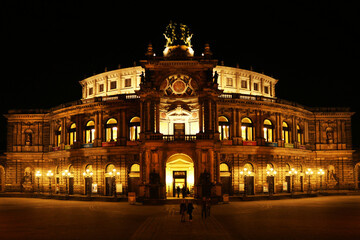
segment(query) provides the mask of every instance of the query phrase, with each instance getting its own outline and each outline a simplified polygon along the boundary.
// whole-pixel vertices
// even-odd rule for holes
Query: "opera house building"
[[[176,196],[178,186],[185,189],[188,195],[196,198],[207,197],[218,198],[224,194],[241,195],[313,191],[321,189],[354,189],[359,187],[359,171],[353,160],[351,128],[351,117],[354,113],[347,108],[324,108],[310,107],[277,98],[275,90],[278,80],[257,72],[221,65],[213,58],[210,46],[206,44],[202,53],[195,55],[190,42],[192,36],[185,25],[171,23],[165,32],[166,46],[162,56],[156,56],[150,44],[139,66],[107,71],[81,80],[82,99],[48,109],[10,110],[5,116],[7,120],[7,147],[4,158],[0,159],[0,192],[40,192],[56,194],[87,194],[127,196],[130,192],[143,199],[164,199]]]

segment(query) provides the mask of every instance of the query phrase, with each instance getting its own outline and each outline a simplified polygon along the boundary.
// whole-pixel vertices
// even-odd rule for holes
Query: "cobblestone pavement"
[[[68,201],[18,198],[0,198],[0,239],[124,239],[219,239],[223,240],[230,239],[357,239],[360,235],[360,196],[339,196],[335,197],[326,197],[272,201],[238,202],[213,206],[211,210],[211,216],[202,220],[200,206],[195,206],[193,222],[180,223],[179,205],[147,206],[128,205],[128,203]]]

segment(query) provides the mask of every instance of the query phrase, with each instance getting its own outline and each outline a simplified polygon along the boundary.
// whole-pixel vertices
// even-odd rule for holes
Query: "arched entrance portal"
[[[194,164],[191,158],[185,154],[179,153],[173,155],[169,157],[166,163],[166,187],[167,197],[173,197],[177,196],[176,192],[176,188],[179,186],[181,190],[184,186],[186,190],[189,189],[191,196],[194,192]],[[182,195],[180,192],[180,198]]]

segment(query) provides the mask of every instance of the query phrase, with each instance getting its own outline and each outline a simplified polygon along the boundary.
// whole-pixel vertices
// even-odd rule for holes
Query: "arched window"
[[[299,144],[303,145],[304,143],[303,131],[302,130],[298,124],[297,126],[297,140]]]
[[[134,141],[139,140],[140,136],[140,118],[138,117],[133,117],[130,121],[129,125],[130,141]]]
[[[228,120],[225,116],[221,116],[218,118],[219,126],[220,140],[228,140],[230,137],[230,124]]]
[[[251,163],[247,163],[244,165],[244,171],[246,169],[247,172],[251,171],[249,172],[254,172],[254,168],[252,164]]]
[[[264,133],[264,138],[266,142],[273,142],[273,134],[274,130],[273,132],[274,127],[271,121],[267,119],[265,119],[264,122],[264,129],[263,127]]]
[[[88,121],[85,128],[85,142],[88,143],[93,143],[95,136],[95,125],[94,121],[90,120],[92,121]]]
[[[225,163],[221,163],[220,166],[220,172],[229,172],[229,166]]]
[[[231,173],[229,167],[226,163],[221,163],[219,167],[220,173],[220,177],[230,177],[231,175]]]
[[[284,142],[285,143],[290,143],[290,139],[289,128],[288,124],[285,122],[283,122],[282,125],[282,139]]]
[[[253,137],[254,133],[253,129],[253,124],[251,120],[252,119],[247,118],[243,118],[241,121],[241,129],[242,137],[244,140],[253,141],[254,139]]]
[[[129,175],[129,177],[140,177],[140,165],[135,163],[136,164],[131,165]]]
[[[138,164],[133,164],[130,169],[130,172],[140,172],[140,165]]]
[[[117,124],[117,120],[113,118],[111,118],[106,122],[105,129],[105,134],[106,142],[115,141],[117,140],[117,131],[118,133]]]
[[[108,177],[115,176],[116,172],[116,169],[114,164],[108,164],[106,167],[105,172],[105,176]],[[113,174],[115,175],[112,175]]]
[[[72,145],[76,142],[76,124],[74,123],[72,123],[69,130],[69,144]]]
[[[60,146],[61,142],[61,130],[62,132],[61,126],[60,126],[55,133],[55,144],[56,146]]]

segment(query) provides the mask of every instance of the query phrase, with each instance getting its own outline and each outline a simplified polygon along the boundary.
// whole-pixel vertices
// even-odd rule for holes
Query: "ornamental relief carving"
[[[192,80],[192,78],[186,75],[178,74],[176,75],[172,75],[167,78],[162,82],[160,86],[160,90],[163,90],[165,95],[169,96],[173,95],[178,96],[190,96],[195,94],[195,92],[198,88],[196,81]]]

